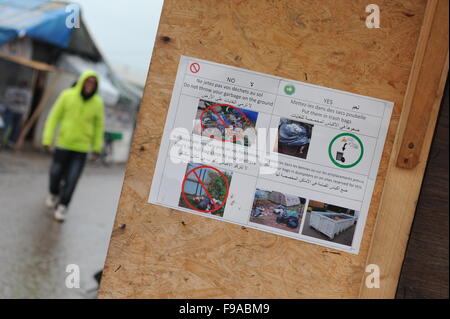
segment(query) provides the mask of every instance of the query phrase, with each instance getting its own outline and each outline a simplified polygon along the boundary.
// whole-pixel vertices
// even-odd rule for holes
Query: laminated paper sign
[[[151,203],[304,241],[354,253],[358,253],[394,103],[372,98],[188,57],[181,57],[149,198]]]

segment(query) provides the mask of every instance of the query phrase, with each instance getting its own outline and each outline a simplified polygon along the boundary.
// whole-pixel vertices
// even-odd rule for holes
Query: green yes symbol
[[[295,92],[295,86],[291,85],[286,85],[284,88],[284,92],[288,95],[293,95]]]

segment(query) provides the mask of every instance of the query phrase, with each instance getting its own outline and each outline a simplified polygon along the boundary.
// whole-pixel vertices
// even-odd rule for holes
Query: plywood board
[[[396,163],[391,157],[427,3],[423,0],[381,1],[381,29],[368,29],[365,23],[366,17],[365,8],[371,1],[260,0],[256,1],[166,0],[164,6],[151,65],[112,236],[99,297],[104,298],[352,298],[364,295],[365,266],[369,259],[378,212],[389,165]],[[396,103],[359,255],[349,254],[259,231],[183,213],[147,203],[149,191],[180,55],[189,56],[391,101]],[[391,284],[382,296],[394,296]],[[402,237],[409,233],[407,222],[403,226]]]

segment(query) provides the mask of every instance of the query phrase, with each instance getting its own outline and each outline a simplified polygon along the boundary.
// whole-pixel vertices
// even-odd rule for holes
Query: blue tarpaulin
[[[66,12],[66,4],[58,2],[53,2],[45,0],[0,0],[0,45],[10,41],[18,37],[26,36],[46,42],[64,48],[68,47],[73,29],[66,26],[67,17],[74,12]]]

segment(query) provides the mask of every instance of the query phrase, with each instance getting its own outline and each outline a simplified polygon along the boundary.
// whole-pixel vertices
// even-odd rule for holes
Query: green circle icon
[[[349,133],[343,133],[334,137],[330,143],[328,149],[328,154],[331,161],[337,166],[343,168],[350,168],[356,166],[362,159],[364,152],[364,147],[362,142],[356,135]],[[343,164],[345,161],[344,157],[345,149],[345,144],[342,151],[343,152],[337,152],[336,155],[336,159],[333,153],[333,146],[336,141],[341,138],[346,138],[344,137],[349,137],[354,139],[355,140],[356,140],[359,145],[360,149],[360,153],[357,159],[357,160],[352,163],[348,164]]]
[[[296,91],[295,86],[291,85],[286,85],[284,88],[284,92],[288,95],[293,95],[295,92]]]

